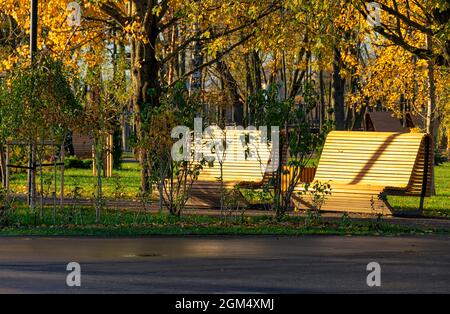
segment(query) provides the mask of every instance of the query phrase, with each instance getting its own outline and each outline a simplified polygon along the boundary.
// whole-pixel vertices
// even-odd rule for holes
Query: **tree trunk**
[[[141,192],[146,193],[150,191],[150,170],[148,160],[148,151],[145,147],[146,136],[149,132],[150,124],[150,116],[149,112],[151,108],[158,107],[160,103],[160,87],[159,80],[160,66],[156,56],[156,46],[158,34],[158,30],[155,17],[153,17],[153,21],[149,23],[145,30],[147,34],[148,43],[140,40],[131,40],[131,47],[132,79],[134,90],[133,100],[134,110],[136,114],[136,135],[140,145],[139,150],[139,160],[141,168]],[[146,5],[148,5],[144,2],[136,2],[133,8],[132,13],[143,16],[147,10]]]
[[[256,50],[253,50],[252,56],[254,72],[255,82],[255,92],[257,92],[261,91],[262,86],[262,82],[261,71],[262,71],[261,64],[261,60],[259,54]]]
[[[364,116],[366,111],[367,106],[363,106],[361,109],[355,112],[354,121],[352,128],[353,131],[358,131],[362,129]]]
[[[177,65],[178,73],[178,77],[182,77],[185,75],[186,71],[186,49],[183,49],[179,52],[178,57]],[[183,26],[179,26],[179,41],[182,42],[185,40],[185,34],[184,36],[185,31]]]
[[[249,77],[251,84],[249,87],[249,93],[254,96],[260,93],[262,88],[262,76],[261,61],[258,52],[254,49],[249,56],[250,61],[249,70]],[[248,125],[251,125],[255,123],[255,107],[248,107]]]
[[[447,127],[447,149],[446,147],[447,153],[447,158],[450,162],[450,127]]]
[[[326,111],[325,98],[325,90],[324,75],[323,77],[324,71],[322,70],[320,70],[319,75],[319,80],[320,100],[320,127],[322,127],[324,123],[326,118],[325,115]]]
[[[355,109],[354,108],[349,106],[349,107],[346,108],[347,114],[346,113],[345,126],[345,130],[349,130],[352,129],[353,126],[355,121],[354,120]]]
[[[335,130],[344,130],[345,126],[345,106],[344,102],[345,84],[345,79],[341,77],[340,71],[341,69],[341,55],[338,49],[335,49],[334,55],[333,72],[333,96],[334,104],[335,126]]]
[[[255,93],[254,83],[252,77],[252,68],[250,65],[250,55],[248,52],[244,57],[245,62],[246,82],[246,94],[244,116],[244,126],[246,127],[251,124],[251,121],[249,105],[249,97],[254,95]]]
[[[200,67],[203,63],[203,56],[202,52],[203,46],[200,41],[196,41],[193,46],[192,61],[192,69],[196,69]],[[202,70],[198,69],[192,74],[190,88],[190,95],[200,94],[202,87]],[[200,25],[195,25],[195,30],[198,37],[201,33],[200,30]]]
[[[434,150],[436,146],[437,140],[437,135],[435,115],[436,101],[436,91],[434,73],[434,60],[428,60],[428,80],[429,96],[427,106],[426,127],[427,133],[431,135],[432,139],[432,156],[434,156]],[[433,196],[435,194],[435,190],[434,169],[435,165],[434,158],[431,158],[431,192]],[[433,48],[432,37],[429,35],[427,35],[427,47],[431,52]]]
[[[223,78],[224,84],[229,93],[232,102],[234,114],[233,118],[234,122],[238,125],[242,125],[244,116],[244,104],[240,96],[239,91],[238,84],[227,66],[224,61],[221,60],[217,62],[217,68]]]

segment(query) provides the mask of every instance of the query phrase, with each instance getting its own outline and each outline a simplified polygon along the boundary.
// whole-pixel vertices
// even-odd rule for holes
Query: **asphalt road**
[[[450,293],[450,237],[349,237],[310,236],[300,237],[169,237],[104,239],[94,238],[0,238],[0,293],[210,293],[376,293],[380,292],[389,293]],[[81,287],[67,287],[66,282],[66,265],[70,262],[78,262],[81,266]],[[366,269],[367,264],[374,261],[381,265],[381,287],[368,288],[366,278],[369,273]]]

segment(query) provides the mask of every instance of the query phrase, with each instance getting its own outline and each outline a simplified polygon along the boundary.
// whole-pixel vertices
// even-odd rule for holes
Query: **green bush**
[[[435,151],[434,157],[435,159],[435,165],[441,165],[445,162],[447,162],[447,156],[443,155],[440,150],[436,148]]]
[[[88,169],[92,168],[93,162],[93,160],[91,159],[87,159],[83,160],[83,166],[84,168],[82,169]]]
[[[70,169],[70,168],[81,169],[88,169],[92,167],[92,160],[90,159],[83,160],[75,156],[70,156],[65,158],[64,163],[65,168]]]
[[[4,227],[9,225],[10,221],[11,213],[12,213],[11,200],[8,196],[7,191],[3,188],[0,187],[0,228]]]

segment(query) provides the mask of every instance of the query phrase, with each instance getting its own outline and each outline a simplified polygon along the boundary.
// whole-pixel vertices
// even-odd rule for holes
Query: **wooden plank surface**
[[[330,182],[332,190],[332,195],[327,197],[322,210],[333,211],[342,211],[368,213],[392,214],[392,209],[381,196],[387,191],[394,191],[408,195],[419,195],[422,189],[422,184],[424,169],[425,139],[426,135],[421,133],[369,132],[333,131],[329,134],[325,143],[316,174],[314,179],[323,182]],[[294,204],[301,210],[312,206],[310,201],[305,200],[305,196],[300,197],[298,192],[294,198]],[[301,187],[295,189],[300,192]]]
[[[333,180],[336,184],[344,184],[381,185],[386,187],[403,188],[408,188],[424,134],[412,133],[368,132],[347,132],[335,131],[328,135],[318,167],[315,179],[321,181]]]
[[[223,179],[223,187],[227,189],[232,189],[239,184],[244,182],[250,184],[258,185],[262,184],[264,180],[277,169],[267,169],[271,156],[271,145],[261,142],[261,132],[257,130],[250,131],[246,130],[228,130],[225,132],[219,132],[213,133],[212,139],[216,140],[226,142],[226,152],[213,155],[216,159],[214,162],[204,166],[199,175],[198,181],[193,184],[189,204],[195,204],[208,205],[216,208],[220,206],[221,186],[219,178]],[[205,143],[201,151],[211,156],[211,147]],[[250,136],[254,142],[248,142]]]
[[[90,158],[92,158],[93,139],[86,135],[83,135],[78,133],[74,133],[72,136],[72,142],[74,150],[75,155],[79,158],[85,159]]]
[[[391,132],[401,132],[405,133],[410,132],[408,128],[402,126],[401,120],[394,116],[392,112],[380,112],[372,112],[366,113],[365,119],[366,123],[366,131]]]
[[[423,177],[424,156],[424,140],[426,135],[419,133],[367,132],[333,131],[327,137],[314,179],[323,182],[330,182],[332,190],[332,195],[327,197],[322,210],[383,214],[392,214],[392,209],[381,196],[387,191],[394,191],[408,195],[420,195]],[[224,186],[228,190],[243,182],[253,183],[256,188],[271,172],[263,172],[270,158],[270,149],[266,149],[253,155],[240,154],[231,154],[229,158],[225,157],[222,165]],[[211,167],[205,167],[201,173],[198,182],[194,183],[192,191],[193,201],[206,206],[217,207],[220,203],[220,167],[217,162]],[[311,207],[311,200],[306,196],[300,197],[301,185],[297,185],[293,197],[293,204],[300,209]],[[233,148],[238,150],[242,144],[238,141],[232,141]],[[242,134],[234,133],[234,138],[240,138]],[[291,170],[285,179],[293,174]]]

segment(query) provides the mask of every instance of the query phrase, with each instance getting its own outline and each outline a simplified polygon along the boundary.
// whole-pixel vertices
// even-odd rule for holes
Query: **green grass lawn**
[[[91,208],[76,208],[68,206],[54,216],[51,208],[46,208],[42,219],[37,211],[32,212],[22,204],[9,212],[6,226],[0,229],[0,235],[5,236],[37,235],[44,236],[135,236],[158,235],[289,235],[293,236],[318,234],[325,235],[421,235],[439,234],[444,235],[449,234],[450,230],[408,226],[392,224],[386,221],[375,218],[364,221],[354,221],[344,215],[340,218],[331,220],[317,218],[311,221],[306,217],[286,217],[280,221],[271,216],[263,216],[255,217],[243,216],[239,213],[231,216],[184,215],[176,217],[163,213],[159,214],[118,210],[106,210],[102,211],[100,224],[95,222],[95,211]]]
[[[104,196],[111,198],[139,198],[140,179],[139,166],[137,163],[122,163],[122,170],[113,170],[113,178],[103,178],[102,183]],[[75,188],[79,188],[79,192],[83,198],[93,198],[97,183],[97,178],[92,175],[92,169],[74,169],[65,169],[64,184],[65,182],[64,192],[66,196],[70,197],[74,192]],[[12,191],[18,193],[26,193],[27,189],[26,184],[26,178],[27,176],[25,172],[11,174],[10,185]],[[53,172],[49,170],[44,173],[44,194],[51,197],[53,190]],[[58,171],[57,180],[57,193],[59,196],[60,190],[60,176]],[[37,176],[37,185],[39,191],[39,176]]]
[[[114,178],[103,178],[103,189],[105,197],[114,198],[126,198],[130,199],[139,197],[139,165],[136,163],[124,163],[121,170],[114,170]],[[446,163],[436,167],[435,171],[436,179],[436,189],[437,195],[425,199],[425,215],[442,216],[450,216],[450,163]],[[93,198],[94,191],[96,186],[96,177],[93,178],[91,169],[67,169],[65,172],[65,195],[70,197],[76,187],[80,188],[81,197]],[[399,210],[416,210],[419,205],[419,197],[388,196],[388,200],[393,207]],[[15,192],[26,193],[26,173],[16,173],[11,176],[11,189]],[[47,171],[44,175],[44,190],[48,196],[51,196],[53,174]],[[58,176],[58,194],[59,192],[59,174]],[[312,163],[317,161],[315,159]]]
[[[450,163],[445,163],[435,168],[435,173],[436,195],[425,199],[424,206],[424,211],[425,215],[436,216],[450,216]],[[391,205],[398,210],[417,210],[419,205],[420,197],[392,196],[388,196],[388,200]]]
[[[238,213],[231,217],[219,216],[214,217],[203,215],[184,215],[178,218],[164,213],[160,214],[114,209],[102,209],[100,223],[95,222],[95,211],[92,207],[86,208],[74,205],[65,207],[63,211],[58,210],[55,217],[50,207],[45,208],[43,217],[39,217],[39,210],[31,211],[21,202],[16,202],[12,210],[8,213],[6,226],[0,229],[0,235],[65,235],[112,236],[179,235],[292,235],[324,234],[333,235],[375,235],[448,234],[450,230],[431,229],[424,227],[415,227],[392,224],[387,220],[378,220],[374,218],[363,221],[350,219],[344,215],[340,218],[329,220],[322,219],[312,222],[306,217],[287,217],[281,221],[277,221],[271,216],[256,217],[242,216]],[[450,216],[450,162],[436,168],[436,181],[437,195],[426,199],[425,206],[426,214],[431,215]],[[126,197],[135,197],[139,188],[139,173],[137,164],[124,164],[124,169],[116,172],[120,177],[104,180],[105,191],[112,197],[116,192],[118,184],[119,190]],[[66,188],[68,192],[76,186],[81,186],[83,195],[90,196],[95,186],[95,179],[89,170],[71,169],[66,172]],[[399,209],[409,210],[416,209],[419,203],[419,197],[394,197],[390,196],[389,200],[393,206]],[[25,174],[16,174],[13,178],[13,184],[19,188],[25,183]]]

